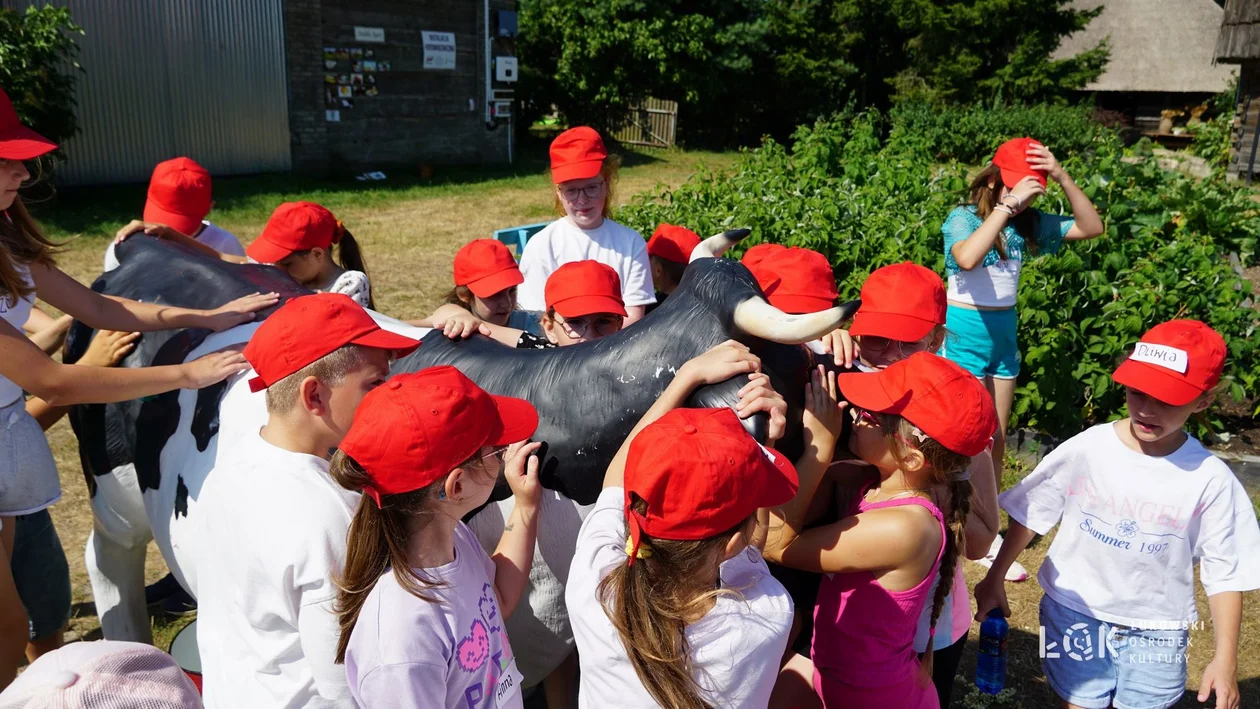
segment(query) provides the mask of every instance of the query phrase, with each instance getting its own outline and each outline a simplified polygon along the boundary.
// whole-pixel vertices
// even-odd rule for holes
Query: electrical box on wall
[[[516,82],[518,79],[518,62],[516,57],[505,56],[495,57],[495,80],[501,82]]]
[[[497,34],[500,37],[516,37],[518,33],[518,24],[517,13],[514,11],[498,11],[496,16]]]
[[[492,114],[494,118],[506,118],[511,116],[512,102],[504,100],[496,100],[491,104],[492,108]]]

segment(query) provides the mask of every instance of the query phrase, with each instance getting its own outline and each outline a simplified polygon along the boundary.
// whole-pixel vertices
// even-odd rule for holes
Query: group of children
[[[1018,354],[1006,332],[1022,257],[1103,231],[1094,210],[1042,145],[1016,141],[1003,146],[973,186],[973,202],[952,212],[943,228],[949,287],[931,270],[905,262],[874,270],[862,287],[862,304],[851,325],[808,344],[822,361],[805,389],[804,453],[792,462],[775,450],[785,406],[746,345],[726,342],[684,364],[612,458],[598,501],[585,511],[564,593],[579,665],[578,706],[749,707],[947,706],[972,616],[959,558],[981,559],[997,544],[988,575],[975,590],[978,618],[1006,605],[1004,581],[1032,536],[1060,528],[1039,575],[1046,637],[1065,637],[1080,626],[1107,636],[1108,651],[1092,662],[1045,657],[1048,682],[1069,707],[1170,706],[1185,692],[1186,655],[1152,650],[1185,639],[1194,615],[1193,563],[1199,560],[1217,644],[1200,686],[1223,707],[1239,706],[1236,672],[1242,591],[1260,588],[1260,570],[1245,551],[1260,542],[1255,514],[1237,478],[1183,429],[1189,416],[1210,406],[1225,365],[1225,342],[1202,322],[1178,319],[1151,328],[1113,375],[1128,392],[1129,417],[1092,428],[1062,444],[1017,486],[998,496],[1005,384],[1017,374]],[[0,280],[9,292],[0,328],[7,424],[0,443],[15,454],[0,472],[0,535],[10,553],[13,516],[44,509],[58,498],[55,466],[23,390],[56,404],[126,400],[177,388],[199,388],[252,368],[251,391],[266,398],[267,422],[219,460],[197,500],[207,543],[198,550],[199,641],[206,706],[521,707],[526,693],[504,622],[528,592],[539,519],[537,412],[524,400],[492,396],[451,366],[390,377],[390,362],[420,343],[378,327],[358,245],[327,209],[306,202],[282,205],[248,249],[209,221],[209,176],[189,159],[164,162],[155,172],[144,217],[118,234],[149,233],[228,260],[275,264],[319,293],[292,299],[260,325],[242,354],[224,353],[176,367],[91,371],[56,363],[20,333],[35,294],[93,326],[125,332],[173,326],[231,328],[277,300],[262,293],[205,313],[102,298],[61,273],[15,191],[28,177],[22,162],[55,147],[0,114]],[[675,289],[701,238],[680,226],[662,225],[649,241],[608,218],[617,165],[594,130],[577,127],[551,146],[555,200],[566,215],[530,241],[519,261],[497,240],[475,240],[458,251],[448,303],[421,322],[454,337],[481,332],[511,347],[562,348],[612,335],[642,317]],[[828,259],[807,249],[762,245],[742,257],[771,304],[787,313],[812,313],[834,306],[838,292]],[[696,387],[748,377],[740,414],[772,413],[764,446],[748,435],[732,410],[681,408]],[[516,500],[497,545],[485,549],[462,519],[484,505],[502,477]],[[1028,208],[1049,177],[1064,187],[1076,219],[1066,221]],[[125,352],[127,335],[97,334],[101,365]],[[0,565],[0,621],[17,607],[8,565]],[[998,504],[1012,516],[1006,540],[998,542]]]

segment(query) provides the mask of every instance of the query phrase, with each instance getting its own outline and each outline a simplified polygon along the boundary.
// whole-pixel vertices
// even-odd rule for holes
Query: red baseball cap
[[[606,264],[592,260],[569,262],[561,266],[548,277],[544,291],[546,307],[554,310],[565,318],[573,318],[598,313],[613,313],[626,317],[620,279],[616,271]]]
[[[204,219],[211,209],[211,177],[205,169],[190,158],[181,157],[159,163],[155,168],[150,181],[147,199],[143,214],[144,221],[167,225],[184,235],[196,236]]]
[[[309,202],[287,202],[276,208],[258,237],[246,250],[247,255],[256,262],[274,264],[293,253],[318,247],[326,249],[339,241],[342,230],[333,214],[321,205]]]
[[[903,262],[880,268],[871,273],[862,286],[860,295],[861,303],[849,332],[856,336],[876,336],[904,342],[916,342],[922,340],[937,326],[946,323],[946,292],[940,277],[929,269],[911,262]]]
[[[684,227],[662,223],[657,228],[647,244],[648,255],[686,265],[690,262],[691,253],[701,242],[700,237],[693,231]]]
[[[1119,384],[1138,390],[1172,406],[1184,406],[1219,384],[1228,350],[1220,334],[1199,320],[1179,319],[1156,325],[1144,334],[1127,360],[1120,364],[1113,374],[1113,380]]]
[[[755,267],[751,269],[765,293],[770,304],[787,313],[798,314],[821,312],[833,307],[838,294],[831,265],[821,253],[809,249],[793,247],[769,254]]]
[[[598,175],[608,154],[599,133],[591,127],[579,126],[565,131],[555,138],[550,147],[550,162],[553,182],[559,184],[567,181],[592,178]]]
[[[992,160],[993,165],[999,166],[1003,183],[1009,188],[1013,188],[1025,177],[1032,176],[1036,178],[1042,186],[1046,186],[1047,176],[1047,171],[1032,169],[1027,160],[1027,151],[1031,145],[1041,145],[1039,141],[1027,137],[1008,140],[998,147]]]
[[[625,508],[631,541],[630,564],[634,559],[644,533],[655,538],[682,541],[702,540],[730,530],[760,508],[778,506],[791,500],[798,490],[798,475],[786,456],[762,447],[747,433],[732,410],[722,409],[674,409],[644,428],[631,442],[624,470]],[[647,502],[646,514],[638,514],[631,508],[632,493]]]
[[[424,487],[440,479],[487,445],[500,446],[525,440],[535,432],[539,421],[536,409],[524,399],[489,395],[453,366],[443,365],[408,374],[397,375],[367,394],[356,411],[352,425],[338,448],[367,472],[370,482],[362,492],[381,506],[381,496],[410,492]]]
[[[30,160],[57,149],[57,145],[22,124],[10,99],[4,91],[0,89],[0,159],[17,160]]]
[[[968,456],[975,456],[985,451],[999,425],[993,401],[982,383],[956,364],[944,358],[925,352],[919,352],[880,371],[840,374],[837,383],[847,401],[854,406],[870,411],[900,415],[949,450]]]
[[[344,294],[320,293],[290,299],[259,326],[242,353],[257,375],[249,381],[251,392],[263,390],[345,345],[353,344],[369,348],[391,350],[402,356],[420,347],[419,341],[382,329],[360,305]]]
[[[515,259],[504,244],[494,239],[477,239],[460,248],[454,259],[454,281],[456,286],[466,286],[479,298],[487,298],[513,286],[521,284],[524,278]]]
[[[770,256],[785,250],[788,248],[780,244],[768,243],[764,243],[753,246],[745,251],[741,259],[741,263],[751,270],[757,268],[761,262]]]

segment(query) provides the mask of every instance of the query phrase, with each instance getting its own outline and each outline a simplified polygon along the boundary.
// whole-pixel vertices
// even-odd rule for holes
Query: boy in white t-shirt
[[[134,220],[117,232],[115,241],[107,249],[104,259],[104,271],[110,271],[120,266],[115,254],[115,244],[138,231],[161,237],[166,230],[172,230],[223,253],[244,256],[246,252],[236,236],[204,219],[214,206],[211,190],[211,177],[205,169],[190,158],[181,157],[159,163],[155,168],[150,182],[142,220]]]
[[[249,382],[252,391],[266,390],[267,424],[222,455],[200,492],[197,511],[205,544],[198,552],[198,637],[206,707],[353,707],[344,668],[335,663],[339,626],[332,608],[337,589],[333,582],[344,560],[348,527],[359,496],[340,487],[329,476],[328,456],[346,434],[361,398],[387,378],[391,356],[416,349],[419,342],[381,329],[362,307],[343,294],[315,294],[290,300],[260,326],[243,352],[257,376]]]
[[[1260,588],[1260,528],[1247,494],[1227,466],[1182,429],[1190,414],[1208,409],[1223,370],[1227,350],[1222,337],[1202,322],[1175,319],[1150,329],[1112,378],[1127,388],[1128,418],[1092,427],[1057,447],[1028,477],[1002,495],[999,502],[1011,517],[1010,529],[987,577],[975,588],[979,620],[995,607],[1009,616],[1003,582],[1004,572],[1035,535],[1060,527],[1037,578],[1045,591],[1039,612],[1045,640],[1043,667],[1050,685],[1068,705],[1087,708],[1173,706],[1185,693],[1188,629],[1197,619],[1194,585],[1195,560],[1209,601],[1216,644],[1214,658],[1204,671],[1197,699],[1203,703],[1214,690],[1217,707],[1239,707],[1236,660],[1244,591]]]
[[[787,459],[756,444],[730,409],[677,409],[695,388],[753,371],[759,362],[744,346],[730,341],[683,365],[658,401],[638,423],[610,464],[602,493],[581,527],[565,593],[581,665],[579,707],[697,706],[766,708],[780,669],[793,619],[792,600],[762,559],[757,539],[764,540],[764,527],[756,524],[758,510],[790,502],[797,490],[797,474]],[[746,415],[764,403],[741,402],[740,409]],[[757,389],[758,373],[746,389]]]
[[[623,290],[622,296],[628,313],[624,324],[628,325],[643,317],[647,306],[656,302],[646,243],[641,234],[610,219],[613,185],[619,164],[614,156],[610,158],[599,135],[594,129],[582,126],[565,131],[550,146],[551,175],[556,187],[557,206],[563,209],[565,216],[549,225],[529,240],[520,257],[520,269],[525,279],[518,289],[518,305],[525,310],[541,311],[545,309],[544,288],[551,273],[564,264],[575,261],[592,260],[602,262],[617,271]]]

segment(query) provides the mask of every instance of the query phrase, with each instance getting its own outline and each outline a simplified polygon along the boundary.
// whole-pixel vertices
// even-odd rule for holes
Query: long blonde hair
[[[60,245],[48,239],[41,231],[25,207],[20,197],[15,197],[13,204],[5,212],[7,218],[0,218],[0,287],[4,291],[0,295],[14,302],[35,293],[34,283],[18,274],[19,267],[35,264],[55,265],[53,256]]]
[[[966,469],[970,462],[970,457],[947,449],[934,439],[928,437],[914,446],[924,457],[925,464],[931,471],[933,484],[947,484],[950,495],[949,513],[945,518],[945,545],[941,558],[937,583],[932,601],[929,632],[933,635],[946,598],[951,590],[959,553],[965,546],[965,528],[970,509],[972,487],[969,480],[959,478],[957,474]],[[888,448],[896,460],[903,461],[908,455],[910,446],[906,443],[917,429],[909,421],[897,415],[879,414],[880,422]],[[921,672],[930,679],[933,668],[933,648],[931,640],[921,660]]]
[[[749,526],[751,517],[726,532],[698,541],[664,540],[642,535],[641,548],[650,548],[650,556],[636,559],[633,565],[619,564],[598,584],[597,597],[615,628],[640,681],[657,704],[672,709],[710,709],[693,676],[693,664],[685,633],[687,623],[694,620],[700,608],[716,596],[735,591],[697,587],[697,580],[706,578],[707,567],[721,555],[732,537]],[[646,514],[646,502],[632,493],[632,509]]]

